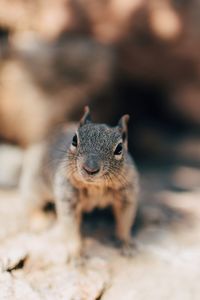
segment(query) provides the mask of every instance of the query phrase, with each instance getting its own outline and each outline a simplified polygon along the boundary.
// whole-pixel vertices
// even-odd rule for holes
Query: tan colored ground
[[[142,177],[142,185],[141,204],[136,225],[132,233],[136,240],[138,249],[133,258],[123,258],[110,239],[113,228],[113,221],[109,219],[109,214],[96,213],[85,219],[83,231],[85,238],[85,252],[88,256],[85,265],[69,265],[65,263],[66,255],[63,244],[58,238],[55,231],[51,229],[39,234],[32,233],[27,230],[23,215],[23,209],[20,204],[19,196],[16,191],[1,191],[0,196],[0,239],[1,243],[0,250],[0,300],[21,299],[36,300],[40,299],[49,300],[92,300],[96,299],[107,300],[135,300],[157,299],[194,300],[200,300],[200,287],[199,283],[200,273],[200,170],[184,167],[174,168],[170,170],[152,170],[144,171]]]

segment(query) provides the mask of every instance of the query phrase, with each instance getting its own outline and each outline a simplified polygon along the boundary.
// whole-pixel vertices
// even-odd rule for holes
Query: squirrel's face
[[[122,129],[121,122],[115,127],[110,127],[106,125],[102,124],[95,124],[89,121],[84,118],[81,122],[79,127],[72,140],[71,145],[69,150],[70,160],[74,169],[73,175],[75,173],[79,180],[86,182],[95,183],[104,181],[105,184],[114,181],[114,179],[119,178],[124,165],[124,161],[127,151],[127,133]],[[122,122],[123,120],[119,121]]]

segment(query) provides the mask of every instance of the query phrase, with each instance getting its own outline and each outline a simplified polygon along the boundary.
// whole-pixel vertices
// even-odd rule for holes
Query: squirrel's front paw
[[[68,241],[66,245],[67,257],[67,262],[72,262],[73,260],[73,262],[77,261],[78,262],[81,258],[82,250],[81,252],[82,248],[82,245],[81,240],[77,239],[73,239],[73,240]]]
[[[46,230],[52,226],[53,224],[54,219],[51,217],[47,216],[47,214],[46,214],[40,210],[36,210],[31,212],[26,212],[26,214],[25,216],[28,228],[29,231],[36,233],[40,233]]]
[[[124,256],[127,257],[131,257],[135,256],[138,250],[136,244],[134,240],[131,240],[127,242],[125,242],[115,238],[115,246],[120,249],[120,253]]]
[[[68,262],[75,260],[80,258],[81,254],[82,246],[82,241],[80,236],[75,234],[73,235],[66,230],[63,226],[60,226],[60,224],[58,224],[51,229],[51,235],[53,239],[54,237],[54,241],[57,241],[57,243],[61,244],[63,249],[64,249],[65,255],[65,261]]]
[[[131,240],[127,242],[122,242],[120,251],[121,249],[121,254],[126,257],[132,257],[136,255],[138,251],[137,245],[136,244],[134,240]]]

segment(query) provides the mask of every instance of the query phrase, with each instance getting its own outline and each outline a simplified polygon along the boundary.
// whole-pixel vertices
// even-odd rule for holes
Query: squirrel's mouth
[[[99,170],[92,171],[88,170],[84,170],[86,169],[83,170],[88,174],[86,175],[92,176],[97,175],[95,174],[99,173]]]

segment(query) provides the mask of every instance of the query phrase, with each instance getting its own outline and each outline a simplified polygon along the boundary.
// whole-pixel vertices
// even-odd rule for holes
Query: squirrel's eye
[[[121,155],[122,153],[123,148],[122,143],[119,143],[115,149],[114,154],[115,155]]]
[[[78,142],[77,135],[75,134],[72,140],[72,145],[75,147],[77,147]]]

